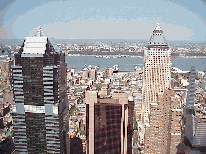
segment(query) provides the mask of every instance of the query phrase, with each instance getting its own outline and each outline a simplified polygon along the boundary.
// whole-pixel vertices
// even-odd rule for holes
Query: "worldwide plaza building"
[[[144,53],[143,72],[142,102],[141,123],[140,144],[143,145],[143,149],[144,153],[176,153],[176,146],[180,143],[181,139],[181,121],[182,111],[180,107],[180,97],[174,93],[171,87],[171,52],[167,43],[164,37],[163,32],[158,23],[149,41],[147,48]]]
[[[66,70],[65,55],[57,47],[52,39],[42,36],[41,29],[39,29],[38,36],[32,37],[26,37],[21,48],[17,54],[15,54],[15,63],[12,69],[13,71],[13,92],[14,96],[13,101],[13,127],[14,131],[15,153],[69,153],[69,147],[67,134],[69,129],[68,124],[68,102],[66,92],[67,87],[66,80]]]
[[[151,102],[157,102],[157,98],[158,94],[162,93],[163,94],[165,89],[170,88],[171,76],[171,52],[159,24],[158,23],[156,27],[153,31],[153,33],[148,43],[147,49],[146,49],[144,53],[143,68],[143,77],[142,98],[142,122],[143,120],[146,125],[149,121],[150,105]]]

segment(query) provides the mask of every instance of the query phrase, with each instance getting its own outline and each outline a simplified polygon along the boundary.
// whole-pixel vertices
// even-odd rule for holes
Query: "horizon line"
[[[119,40],[123,40],[127,41],[131,40],[129,41],[137,40],[145,42],[147,42],[150,40],[148,39],[114,39],[116,38],[111,39],[97,38],[89,38],[85,39],[79,38],[65,38],[67,39],[63,38],[64,39],[60,38],[53,38],[56,40],[117,40],[115,41]],[[194,40],[165,40],[168,42],[206,42],[206,40],[198,40],[200,41]],[[26,38],[22,39],[16,39],[18,38],[14,39],[1,39],[0,37],[0,40],[23,40]],[[53,37],[49,37],[47,38],[51,38]]]

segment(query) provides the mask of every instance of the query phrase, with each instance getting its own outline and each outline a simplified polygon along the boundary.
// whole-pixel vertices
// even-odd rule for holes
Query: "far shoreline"
[[[98,58],[120,58],[124,57],[135,58],[143,58],[143,56],[135,55],[123,55],[125,54],[121,55],[97,55],[83,54],[69,54],[64,56],[92,56]],[[185,59],[190,58],[195,58],[202,59],[206,59],[206,56],[171,56],[171,58],[182,58],[184,59],[187,58]]]

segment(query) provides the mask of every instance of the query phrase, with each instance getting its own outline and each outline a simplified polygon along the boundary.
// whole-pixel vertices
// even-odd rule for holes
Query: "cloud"
[[[0,39],[8,39],[8,35],[4,27],[4,26],[3,24],[0,28]]]
[[[167,40],[192,40],[192,37],[195,35],[192,29],[188,29],[187,27],[174,24],[168,24],[159,20],[130,20],[122,19],[122,20],[111,18],[113,19],[81,19],[73,20],[69,22],[64,22],[60,21],[52,23],[44,24],[42,27],[43,32],[49,37],[53,37],[57,39],[75,38],[82,39],[90,39],[94,38],[99,39],[103,38],[104,39],[149,39],[151,35],[153,30],[155,27],[157,22],[159,22],[163,30]],[[29,33],[30,36],[34,34],[36,27]]]
[[[161,25],[167,40],[205,40],[204,34],[206,29],[204,17],[201,13],[197,14],[178,4],[168,1],[154,1],[148,0],[145,2],[135,2],[132,0],[129,2],[121,1],[117,4],[113,2],[108,7],[108,3],[104,1],[100,3],[94,2],[87,2],[80,0],[60,2],[59,0],[54,2],[47,2],[40,4],[31,4],[21,10],[22,12],[15,15],[11,13],[12,8],[10,10],[11,17],[7,18],[4,26],[9,38],[23,38],[34,34],[36,27],[40,25],[46,35],[56,38],[81,38],[88,39],[86,38],[125,39],[149,39],[157,22],[160,22]],[[13,7],[14,8],[18,5],[16,3]],[[30,7],[35,6],[37,7]]]
[[[1,3],[0,10],[0,39],[8,39],[8,34],[5,28],[5,25],[3,24],[4,22],[4,18],[6,14],[9,9],[13,4],[15,1],[16,0],[7,0],[9,1],[4,1]]]

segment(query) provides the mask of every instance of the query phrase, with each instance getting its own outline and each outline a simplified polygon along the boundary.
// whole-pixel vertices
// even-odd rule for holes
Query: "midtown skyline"
[[[11,122],[10,119],[2,120],[2,128],[7,127],[1,138],[5,138],[4,133],[13,132],[15,151],[26,151],[29,153],[34,153],[53,151],[64,153],[69,152],[73,147],[66,141],[72,141],[74,137],[78,137],[80,146],[85,151],[90,147],[89,152],[85,153],[92,153],[96,149],[111,149],[110,143],[115,143],[112,149],[116,154],[116,148],[120,149],[116,144],[117,139],[113,132],[120,134],[118,130],[114,127],[110,127],[114,121],[121,121],[121,145],[121,153],[126,150],[138,154],[138,150],[144,153],[163,151],[163,153],[172,153],[180,151],[189,151],[193,152],[196,150],[205,151],[205,138],[200,132],[205,131],[205,120],[206,108],[205,104],[206,80],[205,71],[198,71],[194,74],[192,79],[188,76],[190,72],[181,71],[175,72],[171,70],[171,61],[170,50],[159,24],[156,25],[147,47],[148,48],[144,48],[143,71],[139,68],[132,71],[120,71],[117,69],[108,68],[104,71],[98,71],[99,67],[85,66],[80,72],[75,72],[75,68],[71,68],[67,71],[66,64],[65,53],[51,42],[53,41],[46,37],[42,37],[40,28],[35,37],[26,37],[18,53],[14,54],[15,58],[15,64],[12,68],[12,85],[13,91],[8,87],[7,92],[13,92],[14,99],[10,103],[2,101],[3,109],[5,104],[12,108],[11,115],[13,115],[13,130],[9,130],[7,123]],[[191,81],[194,81],[196,89],[189,88],[188,92],[197,92],[200,94],[193,103],[196,109],[194,116],[202,118],[202,122],[194,121],[200,123],[194,133],[197,137],[195,142],[192,141],[190,146],[187,141],[188,137],[183,139],[184,135],[192,132],[195,128],[191,129],[187,129],[193,121],[189,121],[189,125],[184,126],[182,113],[187,110],[183,107],[189,103],[185,98],[186,94],[181,91],[187,91],[187,85],[191,86]],[[122,112],[118,110],[117,118],[107,118],[104,113],[97,118],[93,113],[94,105],[91,102],[101,103],[101,98],[103,103],[116,103],[122,99]],[[95,128],[104,128],[107,136],[100,131],[100,143],[95,138],[93,143],[94,130],[91,124],[94,124]],[[133,107],[126,109],[126,105],[128,101],[134,102],[134,107],[136,114],[133,114]],[[87,95],[88,90],[94,91],[95,100],[91,97]],[[104,119],[108,119],[108,128],[104,127],[105,123]],[[155,98],[159,98],[151,101],[144,100],[144,98]],[[151,90],[151,95],[145,96],[144,93],[149,93]],[[88,108],[87,103],[91,103],[93,105]],[[112,129],[114,137],[110,138]],[[109,146],[102,148],[107,142]],[[136,115],[141,110],[141,116]],[[123,91],[127,96],[123,98]],[[143,106],[148,103],[149,108]],[[101,93],[97,97],[97,91]],[[115,113],[110,107],[111,113]],[[0,82],[5,83],[6,79]],[[112,114],[108,114],[110,117],[113,117]],[[12,60],[7,57],[7,61]],[[9,62],[6,67],[10,67]],[[7,91],[2,88],[2,92]],[[119,112],[122,116],[120,120]],[[181,149],[185,146],[187,149]],[[88,136],[90,138],[88,143]]]
[[[137,2],[132,0],[128,2],[120,1],[116,2],[102,1],[97,2],[95,1],[87,1],[85,2],[81,0],[73,1],[58,0],[54,1],[46,0],[43,2],[37,1],[27,4],[26,1],[12,0],[5,2],[1,2],[0,15],[1,24],[0,27],[0,33],[1,39],[21,39],[27,36],[32,36],[39,25],[49,38],[51,34],[56,39],[75,39],[73,38],[82,39],[148,39],[157,22],[159,22],[161,26],[165,31],[167,40],[178,40],[201,41],[205,41],[206,31],[205,1],[182,1],[180,2],[167,0],[163,1],[153,1],[149,0],[141,2]]]

